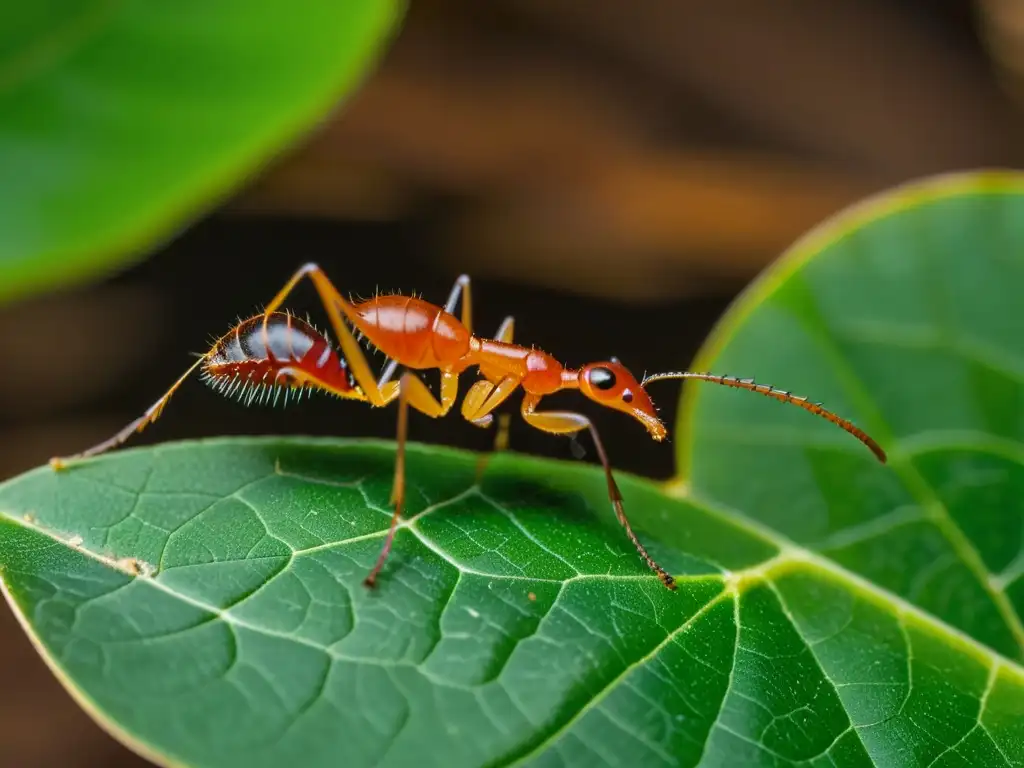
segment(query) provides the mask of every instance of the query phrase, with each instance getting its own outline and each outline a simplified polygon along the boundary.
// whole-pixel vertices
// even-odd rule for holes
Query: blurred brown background
[[[142,412],[215,334],[271,296],[294,268],[310,258],[322,262],[342,290],[365,294],[377,287],[419,291],[441,302],[459,271],[473,274],[480,331],[495,327],[508,312],[517,314],[519,341],[536,343],[572,364],[616,354],[637,371],[685,367],[713,323],[739,290],[802,232],[860,197],[919,176],[981,166],[1020,166],[1023,153],[1024,5],[1018,0],[720,0],[714,3],[604,0],[435,0],[412,4],[404,29],[366,86],[316,134],[263,173],[231,201],[138,266],[98,284],[0,310],[0,430],[0,479],[93,443]],[[3,695],[0,699],[0,767],[144,765],[106,736],[75,707],[37,658],[5,607],[0,612]],[[316,402],[286,411],[243,409],[192,383],[174,400],[161,421],[134,444],[215,433],[393,434],[393,417],[348,404]],[[622,468],[661,478],[672,472],[672,446],[653,446],[635,426],[596,413],[614,460]],[[452,418],[443,424],[413,419],[414,438],[485,448],[491,437]],[[512,440],[517,450],[568,457],[567,445],[514,425]],[[678,390],[667,387],[658,402],[671,422]]]

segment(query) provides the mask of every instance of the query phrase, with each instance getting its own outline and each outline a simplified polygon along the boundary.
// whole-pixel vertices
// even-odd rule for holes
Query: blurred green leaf
[[[136,258],[227,195],[269,159],[323,119],[363,78],[401,17],[401,0],[308,0],[294,4],[275,0],[178,0],[167,4],[138,0],[63,0],[45,3],[8,3],[0,13],[0,301],[98,275]]]
[[[792,543],[820,554],[937,617],[1011,659],[1024,656],[1024,252],[1024,175],[993,173],[943,177],[908,186],[862,204],[812,232],[734,304],[695,363],[697,369],[758,376],[760,381],[807,395],[857,422],[884,445],[890,455],[888,466],[878,465],[858,443],[828,424],[789,406],[766,407],[763,398],[714,386],[687,387],[679,417],[681,485],[699,498],[725,506]]]
[[[410,453],[411,504],[382,579],[373,593],[360,584],[382,546],[394,458],[392,446],[338,441],[233,439],[113,453],[58,474],[44,467],[0,486],[0,565],[5,593],[52,668],[83,705],[116,736],[160,764],[197,766],[319,766],[644,765],[818,765],[910,765],[995,764],[999,755],[1024,755],[1024,671],[828,562],[754,531],[727,511],[670,498],[645,480],[621,479],[628,511],[658,557],[681,579],[678,593],[668,592],[641,563],[609,510],[602,475],[589,466],[498,455],[475,486],[476,457],[444,449],[414,447]]]

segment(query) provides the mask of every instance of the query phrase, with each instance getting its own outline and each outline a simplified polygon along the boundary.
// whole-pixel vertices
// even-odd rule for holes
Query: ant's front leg
[[[523,400],[521,413],[525,421],[535,428],[552,434],[573,435],[585,429],[589,429],[606,476],[610,499],[618,519],[625,529],[628,536],[647,565],[654,571],[665,586],[673,591],[677,588],[674,578],[651,557],[634,533],[624,511],[621,493],[614,478],[608,458],[597,430],[591,421],[584,415],[566,411],[555,411],[537,412],[536,408],[542,396],[529,394]]]

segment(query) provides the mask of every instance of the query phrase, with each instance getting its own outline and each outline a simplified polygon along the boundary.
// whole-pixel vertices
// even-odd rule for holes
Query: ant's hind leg
[[[379,385],[362,348],[345,321],[342,313],[350,319],[356,317],[355,308],[340,293],[318,264],[310,262],[298,269],[265,309],[265,315],[277,310],[302,278],[307,277],[313,282],[353,376],[372,405],[379,407],[387,405],[398,395],[398,384],[390,382]]]
[[[98,455],[122,444],[130,437],[158,419],[170,398],[180,386],[206,359],[205,354],[196,361],[155,403],[146,410],[144,414],[130,423],[113,436],[79,453],[64,457],[54,457],[50,459],[50,466],[57,471],[65,469],[68,463]]]
[[[79,453],[64,457],[52,457],[49,463],[56,470],[63,469],[70,462],[98,455],[122,444],[135,433],[140,432],[159,418],[168,401],[187,378],[206,361],[208,355],[203,355],[140,417],[134,420],[113,436]],[[267,306],[264,313],[268,315],[280,306],[302,277],[321,270],[315,263],[308,263],[298,270]]]

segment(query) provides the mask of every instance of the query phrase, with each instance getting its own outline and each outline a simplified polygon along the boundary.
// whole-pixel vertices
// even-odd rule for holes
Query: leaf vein
[[[625,678],[637,668],[647,663],[658,655],[663,649],[696,624],[712,609],[723,600],[731,597],[735,599],[736,595],[731,589],[723,588],[723,590],[672,631],[648,653],[625,667],[621,673],[607,683],[578,710],[569,720],[526,755],[513,762],[511,766],[522,766],[544,751],[570,731],[573,725],[581,720],[586,714],[603,701],[612,690]]]
[[[817,669],[823,681],[830,687],[848,719],[848,727],[844,732],[853,729],[864,753],[870,756],[870,752],[857,727],[854,722],[846,703],[825,669],[814,647],[803,634],[798,623],[773,579],[767,575],[765,582],[774,595],[783,613],[797,635],[801,638]],[[839,739],[838,735],[832,744]]]

